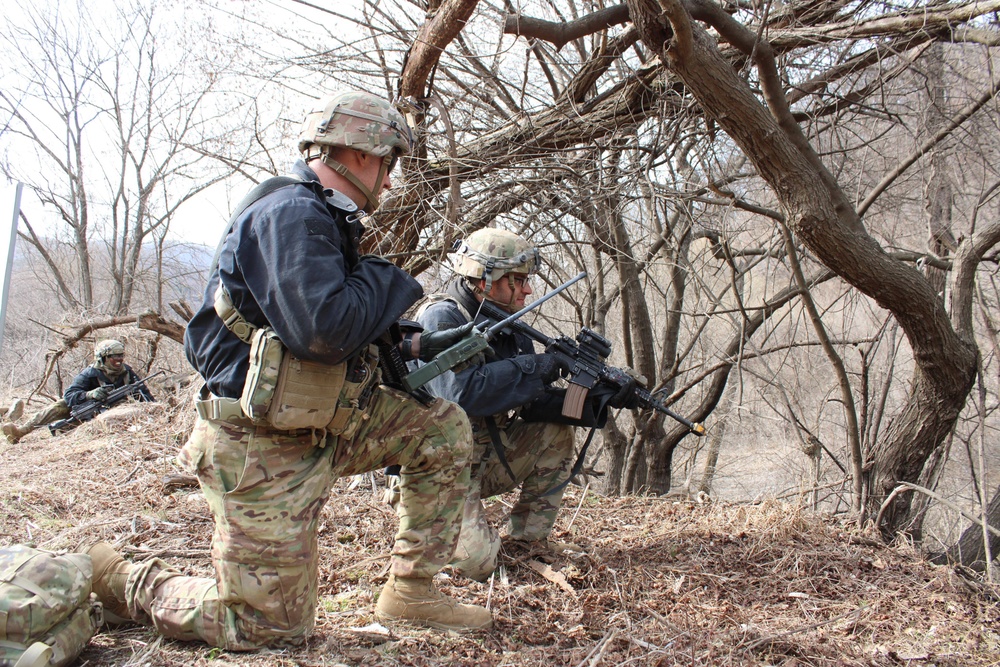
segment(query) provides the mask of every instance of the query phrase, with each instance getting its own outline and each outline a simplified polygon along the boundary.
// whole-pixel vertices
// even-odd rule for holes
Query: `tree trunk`
[[[930,560],[937,564],[944,564],[949,563],[960,564],[979,572],[986,571],[986,552],[984,548],[984,530],[980,524],[972,524],[961,535],[958,542],[949,548],[945,553],[936,556]],[[986,510],[988,525],[1000,530],[1000,487],[997,487]],[[1000,537],[990,532],[989,551],[992,559],[996,559],[1000,552]]]
[[[712,484],[716,473],[720,450],[730,421],[738,418],[737,413],[731,409],[736,399],[737,383],[729,382],[726,387],[716,413],[723,412],[724,416],[721,420],[717,420],[715,425],[709,432],[705,460],[701,477],[697,485],[696,491],[711,495]]]
[[[785,209],[787,224],[823,264],[895,315],[908,337],[915,356],[914,378],[907,402],[874,450],[868,485],[868,511],[872,513],[900,481],[916,481],[925,460],[951,429],[973,384],[977,355],[975,345],[954,330],[936,293],[920,272],[889,257],[865,229],[852,204],[815,153],[789,111],[774,65],[770,46],[709,2],[690,2],[725,38],[747,54],[754,54],[767,107],[763,106],[748,85],[721,55],[714,41],[677,0],[661,0],[662,10],[650,0],[629,0],[630,10],[648,48],[659,54],[701,105],[738,144],[776,194]],[[907,518],[911,494],[900,494],[885,514],[884,534],[894,534]],[[668,16],[670,26],[658,22]]]

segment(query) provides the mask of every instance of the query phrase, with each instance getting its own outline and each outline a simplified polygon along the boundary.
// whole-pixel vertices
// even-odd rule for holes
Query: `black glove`
[[[564,376],[568,375],[571,369],[570,365],[563,357],[553,354],[536,354],[535,359],[538,375],[544,384],[549,384]]]
[[[639,398],[636,393],[637,381],[633,378],[629,376],[625,384],[608,400],[608,405],[614,408],[635,409],[639,407]]]
[[[100,386],[87,392],[86,395],[89,399],[96,401],[102,401],[106,399],[110,391],[108,387],[104,386]]]
[[[586,401],[580,418],[575,419],[562,415],[562,409],[565,398],[566,390],[550,386],[546,388],[543,394],[520,409],[519,416],[525,422],[561,424],[577,427],[590,427],[603,428],[607,421],[608,410],[604,405],[592,400]],[[595,391],[602,385],[598,385]]]
[[[430,361],[438,354],[452,346],[467,336],[474,326],[472,322],[454,328],[430,332],[426,331],[420,333],[419,344],[419,359],[423,361]]]

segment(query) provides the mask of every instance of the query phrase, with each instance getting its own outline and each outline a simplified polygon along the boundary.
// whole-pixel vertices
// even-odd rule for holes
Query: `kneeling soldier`
[[[359,253],[362,213],[374,211],[397,158],[411,151],[411,132],[402,115],[385,101],[365,93],[346,93],[331,97],[306,118],[298,145],[305,159],[294,164],[291,178],[263,182],[238,208],[209,279],[202,306],[187,327],[185,345],[188,359],[206,381],[194,430],[178,458],[197,477],[216,521],[212,550],[215,577],[188,577],[158,558],[132,565],[103,542],[88,550],[94,560],[95,590],[112,619],[141,621],[173,639],[198,639],[233,651],[303,643],[314,626],[317,597],[317,526],[334,480],[395,464],[403,468],[399,527],[391,553],[390,573],[374,611],[381,620],[404,621],[451,630],[488,629],[493,619],[485,608],[455,601],[436,590],[431,578],[452,558],[460,530],[462,505],[468,486],[471,427],[459,406],[438,398],[420,402],[404,392],[380,384],[379,356],[400,352],[384,335],[423,293],[415,279],[384,259]],[[427,335],[405,347],[431,356],[461,339],[468,329]]]

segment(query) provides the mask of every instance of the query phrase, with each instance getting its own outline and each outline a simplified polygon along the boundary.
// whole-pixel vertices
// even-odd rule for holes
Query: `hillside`
[[[443,577],[441,587],[460,597],[488,604],[495,611],[496,629],[483,635],[449,636],[408,627],[373,627],[372,599],[384,580],[395,517],[380,501],[380,475],[340,480],[326,509],[322,531],[321,600],[316,633],[302,651],[230,654],[196,644],[162,640],[143,627],[101,631],[81,658],[80,665],[234,665],[245,666],[382,665],[488,665],[609,667],[615,665],[1000,665],[1000,607],[996,591],[968,582],[949,569],[930,565],[907,547],[887,547],[854,526],[774,502],[755,504],[701,504],[656,498],[602,498],[572,486],[558,527],[559,535],[589,545],[589,556],[545,563],[534,554],[505,547],[498,576],[489,584]],[[164,484],[164,478],[177,472],[170,461],[192,419],[188,409],[147,406],[91,423],[57,439],[40,430],[17,445],[0,442],[0,541],[23,542],[51,549],[71,548],[97,538],[113,541],[135,560],[158,555],[192,573],[208,574],[211,525],[208,509],[196,487]],[[495,499],[489,510],[499,517],[506,499]]]

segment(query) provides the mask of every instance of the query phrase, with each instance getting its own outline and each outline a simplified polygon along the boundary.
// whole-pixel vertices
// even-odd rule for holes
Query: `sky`
[[[181,205],[172,219],[169,237],[177,241],[215,246],[230,216],[230,209],[254,185],[246,177],[238,176],[225,183],[215,185]],[[324,23],[336,22],[338,18],[325,14],[321,14],[292,0],[250,0],[250,5],[267,12],[268,18],[282,24],[297,24],[304,27]],[[41,235],[49,236],[59,231],[65,233],[65,227],[60,224],[51,207],[42,207],[37,198],[26,188],[22,197],[22,206],[35,228]],[[27,27],[30,23],[19,10],[17,2],[5,2],[0,7],[0,20],[12,26]],[[218,22],[239,21],[228,1],[224,0],[218,4]],[[290,146],[285,155],[275,154],[284,166],[294,160],[294,152]],[[91,13],[109,10],[113,4],[86,5]],[[74,0],[40,0],[42,4],[50,7]],[[0,190],[13,189],[0,175]],[[9,44],[0,41],[0,58]],[[316,0],[318,5],[330,5],[330,0]],[[169,43],[159,43],[157,48],[171,48]],[[271,44],[272,50],[279,47],[279,42]],[[250,173],[254,178],[267,175]],[[269,57],[279,57],[278,53],[270,53]]]

